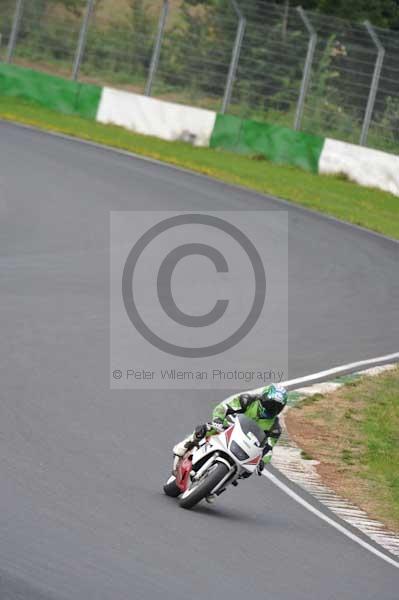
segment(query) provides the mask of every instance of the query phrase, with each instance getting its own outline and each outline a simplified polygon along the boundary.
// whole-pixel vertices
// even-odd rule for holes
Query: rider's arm
[[[276,417],[275,421],[271,429],[267,433],[267,444],[265,445],[264,452],[263,461],[265,465],[271,462],[273,449],[277,443],[281,435],[282,431],[281,425],[278,417]]]
[[[212,420],[221,420],[225,426],[228,424],[226,417],[233,414],[242,413],[246,410],[249,404],[252,400],[249,394],[241,394],[229,399],[225,400],[218,404],[214,409],[212,415]]]

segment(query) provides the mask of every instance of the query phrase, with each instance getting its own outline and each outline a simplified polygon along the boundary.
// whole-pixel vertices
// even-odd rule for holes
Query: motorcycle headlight
[[[239,459],[237,460],[243,461],[249,459],[249,455],[234,441],[232,441],[230,447],[230,451]]]

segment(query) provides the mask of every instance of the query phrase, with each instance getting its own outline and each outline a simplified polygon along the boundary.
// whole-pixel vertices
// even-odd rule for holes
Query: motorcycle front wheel
[[[177,485],[176,483],[176,479],[173,475],[172,478],[171,476],[163,487],[164,493],[168,496],[173,497],[177,497],[181,494],[181,490],[180,489]]]
[[[181,507],[186,509],[190,509],[211,494],[212,490],[217,486],[228,473],[228,468],[224,463],[216,462],[205,474],[198,483],[194,483],[190,489],[183,494],[179,502]]]

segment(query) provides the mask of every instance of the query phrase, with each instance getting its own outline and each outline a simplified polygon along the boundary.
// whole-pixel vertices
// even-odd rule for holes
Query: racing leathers
[[[264,430],[267,436],[265,445],[263,449],[263,459],[258,466],[258,474],[262,471],[265,464],[267,464],[271,461],[273,448],[276,444],[281,434],[281,427],[278,416],[270,418],[265,418],[262,403],[262,395],[257,392],[247,392],[230,397],[218,404],[214,409],[212,415],[212,422],[198,426],[192,434],[174,447],[173,452],[176,457],[183,456],[187,449],[192,447],[206,435],[216,433],[229,425],[228,418],[230,415],[243,414],[257,423],[260,428]]]

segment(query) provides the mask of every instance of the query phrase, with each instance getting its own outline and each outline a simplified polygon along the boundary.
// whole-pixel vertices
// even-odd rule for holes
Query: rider
[[[186,451],[194,446],[207,435],[218,433],[229,425],[227,418],[231,415],[242,414],[253,420],[264,430],[267,435],[266,443],[263,449],[263,459],[258,464],[257,471],[260,476],[265,464],[271,461],[273,448],[281,435],[281,427],[278,416],[287,404],[287,392],[284,387],[277,385],[271,385],[259,391],[247,392],[230,397],[223,401],[214,408],[212,415],[212,422],[197,426],[192,434],[176,445],[172,450],[175,456],[174,467],[177,463],[177,459],[184,455]]]

